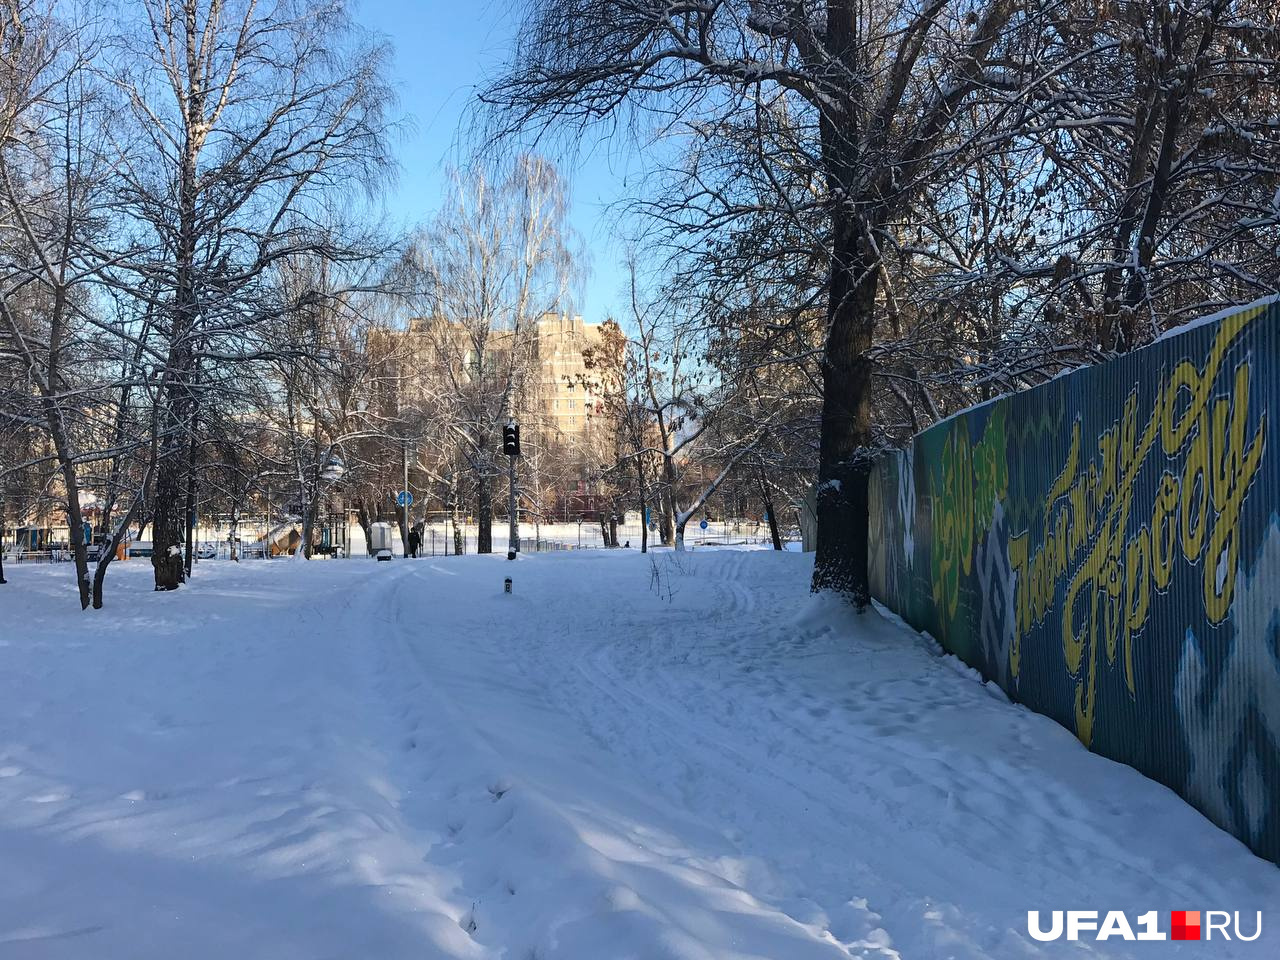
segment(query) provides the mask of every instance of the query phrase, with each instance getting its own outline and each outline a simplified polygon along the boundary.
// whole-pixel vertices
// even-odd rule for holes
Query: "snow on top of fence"
[[[1232,306],[1192,320],[1165,331],[1150,344],[1144,345],[1141,349],[1186,333],[1203,326],[1211,324],[1238,313],[1264,309],[1280,301],[1280,294],[1272,294],[1258,299],[1248,304]],[[1105,366],[1120,357],[1116,357],[1099,364],[1086,364],[1065,368],[1043,382],[1019,391],[1003,392],[988,399],[960,409],[938,420],[915,435],[920,436],[945,425],[955,418],[967,415],[1011,396],[1039,389],[1061,378],[1093,366]]]
[[[1216,322],[1234,314],[1250,311],[1256,309],[1260,310],[1280,301],[1280,295],[1274,294],[1256,300],[1246,305],[1240,305],[1228,307],[1211,314],[1197,318],[1163,332],[1154,342],[1158,343],[1190,331],[1196,328]]]

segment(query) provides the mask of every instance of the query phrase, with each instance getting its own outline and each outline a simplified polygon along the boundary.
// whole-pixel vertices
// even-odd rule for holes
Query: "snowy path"
[[[876,617],[859,618],[805,593],[806,557],[729,551],[649,559],[621,550],[522,559],[456,558],[391,563],[205,563],[192,589],[154,596],[142,565],[113,569],[114,604],[99,616],[78,614],[57,568],[18,568],[0,594],[0,957],[559,958],[795,958],[1263,957],[1280,954],[1280,874],[1156,784],[1083,750],[1064,729],[1012,705],[921,639]],[[1034,942],[1024,932],[1027,909],[1263,910],[1264,936],[1255,944]],[[514,571],[515,595],[502,596],[501,578]]]

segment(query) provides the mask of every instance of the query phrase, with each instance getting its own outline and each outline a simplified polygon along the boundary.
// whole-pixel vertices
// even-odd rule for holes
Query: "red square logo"
[[[1199,940],[1201,935],[1200,911],[1172,911],[1172,940]]]

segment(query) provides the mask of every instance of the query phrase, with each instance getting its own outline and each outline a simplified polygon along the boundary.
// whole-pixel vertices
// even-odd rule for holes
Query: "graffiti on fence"
[[[909,450],[882,458],[872,471],[872,590],[881,601],[981,671],[1018,700],[1071,728],[1084,744],[1168,784],[1265,856],[1280,861],[1280,500],[1280,461],[1269,449],[1269,426],[1280,407],[1280,306],[1273,300],[1210,320],[1103,366],[1082,369],[1043,386],[989,403],[937,425],[915,438]]]

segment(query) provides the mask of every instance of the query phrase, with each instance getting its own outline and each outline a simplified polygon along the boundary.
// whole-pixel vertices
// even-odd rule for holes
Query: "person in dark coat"
[[[421,543],[421,536],[418,529],[415,527],[409,531],[408,547],[410,556],[416,558],[418,554]]]

